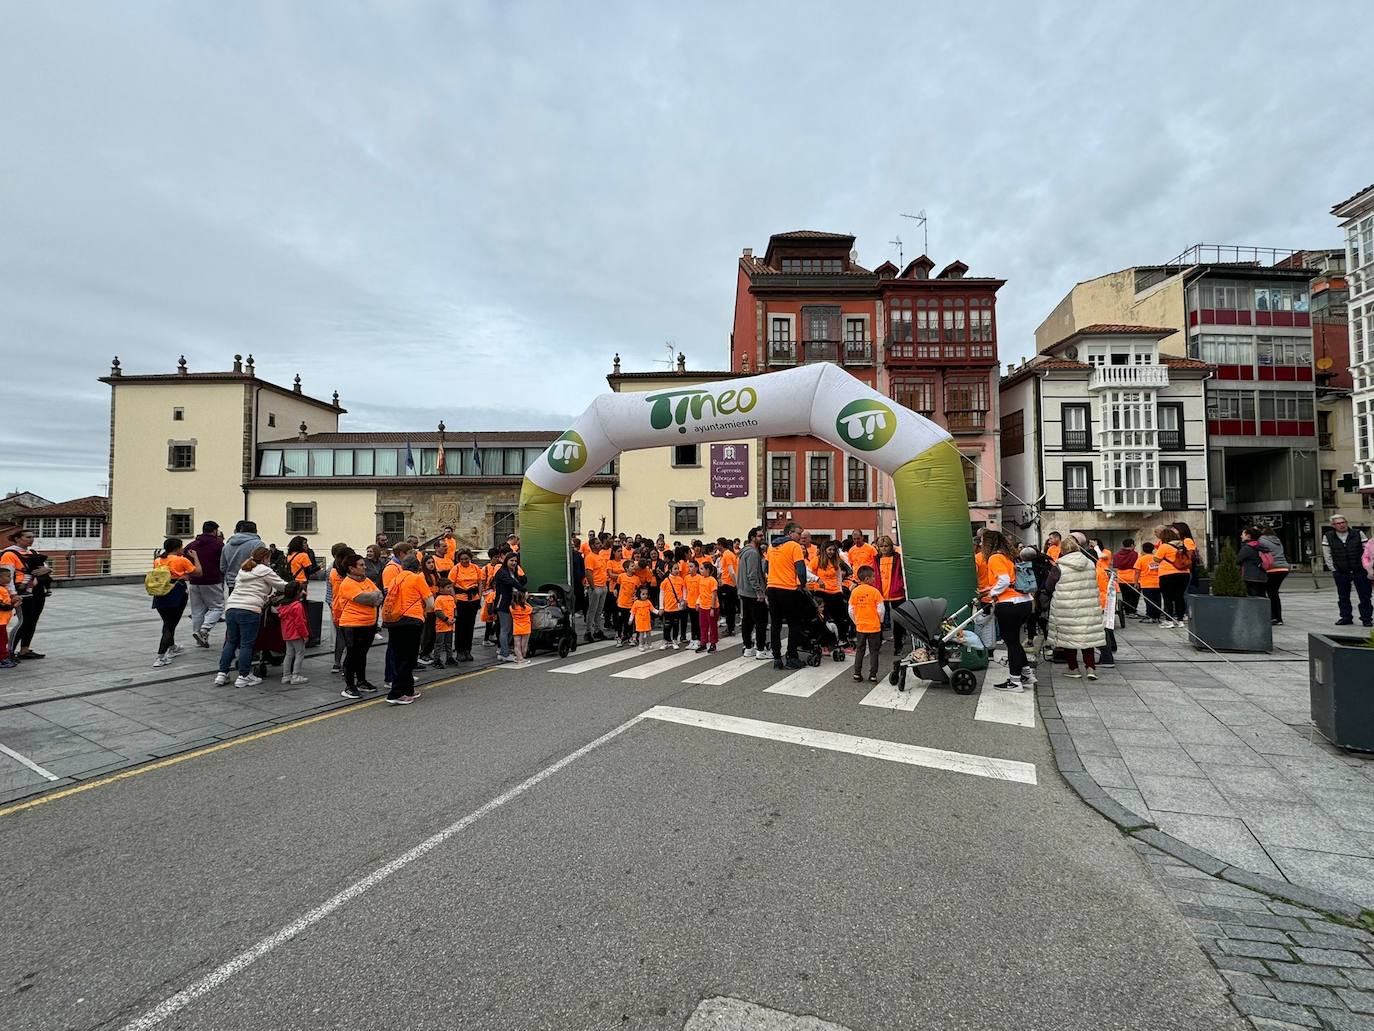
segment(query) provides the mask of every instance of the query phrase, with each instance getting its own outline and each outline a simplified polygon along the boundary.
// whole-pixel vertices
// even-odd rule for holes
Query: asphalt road
[[[1240,1028],[1215,973],[1127,843],[1056,778],[1042,730],[973,719],[978,699],[931,689],[911,712],[859,705],[869,689],[841,674],[807,698],[764,692],[783,677],[765,662],[720,686],[682,683],[739,655],[732,649],[638,681],[610,675],[663,657],[631,657],[578,675],[504,668],[436,688],[411,708],[365,707],[0,817],[4,857],[1,1026],[16,1030],[66,1028],[681,1028],[701,1000],[723,995],[857,1029]],[[650,718],[637,722],[531,785],[526,781],[657,705],[1034,764],[1034,785]],[[447,828],[451,834],[314,920],[310,911]],[[518,793],[474,820],[458,823],[513,789]],[[290,937],[279,932],[304,916],[309,924]],[[568,663],[608,653],[579,651]]]

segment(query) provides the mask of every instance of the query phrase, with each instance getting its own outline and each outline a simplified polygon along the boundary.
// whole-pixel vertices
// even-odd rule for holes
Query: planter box
[[[1273,647],[1271,616],[1268,599],[1264,597],[1231,598],[1206,595],[1194,595],[1189,602],[1190,619],[1189,628],[1196,648],[1203,649],[1209,648],[1221,652],[1271,652]]]
[[[1210,586],[1211,582],[1210,577],[1204,576],[1200,576],[1196,583],[1190,583],[1186,591],[1187,595],[1210,595]]]
[[[1309,675],[1311,716],[1320,733],[1339,748],[1374,752],[1374,648],[1361,647],[1364,638],[1309,634]]]

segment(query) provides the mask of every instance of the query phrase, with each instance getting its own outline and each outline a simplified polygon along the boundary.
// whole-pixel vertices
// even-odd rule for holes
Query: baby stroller
[[[800,651],[805,650],[805,663],[810,666],[819,666],[827,651],[835,662],[846,662],[846,656],[843,644],[839,639],[838,630],[834,623],[826,620],[819,602],[812,600],[801,611],[801,630],[804,637]]]
[[[946,618],[947,600],[939,598],[918,598],[903,602],[892,610],[892,615],[912,636],[911,652],[899,660],[888,681],[904,692],[908,669],[914,669],[916,676],[935,685],[949,684],[958,695],[971,694],[979,686],[976,671],[985,670],[988,664],[987,653],[979,640],[965,629],[973,620],[973,605],[965,606]]]
[[[573,620],[573,610],[564,592],[557,587],[551,586],[544,592],[528,594],[528,601],[531,607],[531,630],[528,652],[532,653],[539,648],[557,652],[559,658],[564,658],[577,649],[578,639]]]
[[[279,667],[284,663],[286,650],[275,602],[268,604],[264,609],[258,635],[254,643],[253,670],[258,677],[266,679],[268,675],[268,666]]]

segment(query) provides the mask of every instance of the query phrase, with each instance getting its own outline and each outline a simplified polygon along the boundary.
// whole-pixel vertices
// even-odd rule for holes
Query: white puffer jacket
[[[1061,556],[1058,561],[1059,578],[1054,590],[1049,619],[1047,642],[1050,647],[1077,650],[1103,647],[1106,642],[1103,614],[1099,601],[1096,565],[1088,555],[1080,551]]]
[[[284,588],[287,584],[266,563],[256,565],[253,569],[239,572],[235,581],[234,587],[225,607],[227,609],[242,609],[259,612],[263,610],[274,591]]]

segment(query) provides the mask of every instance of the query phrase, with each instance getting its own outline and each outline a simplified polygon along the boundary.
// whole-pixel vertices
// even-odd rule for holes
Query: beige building
[[[451,524],[461,542],[482,550],[518,531],[518,505],[524,471],[559,434],[560,429],[489,432],[452,431],[442,427],[425,431],[349,432],[340,427],[341,406],[336,392],[328,402],[304,394],[299,379],[290,389],[258,378],[251,357],[226,372],[192,372],[183,364],[166,374],[126,374],[117,361],[103,381],[111,387],[110,461],[112,573],[140,572],[165,536],[192,537],[206,520],[218,521],[227,536],[238,519],[254,520],[263,539],[282,547],[296,534],[305,536],[318,553],[341,541],[360,548],[382,531],[394,540],[411,533],[427,539]],[[575,529],[654,534],[677,538],[743,536],[758,520],[755,440],[629,452],[606,466],[571,498],[570,525]],[[726,372],[689,373],[680,358],[676,372],[621,373],[618,361],[608,379],[613,390],[651,393],[730,377]]]

